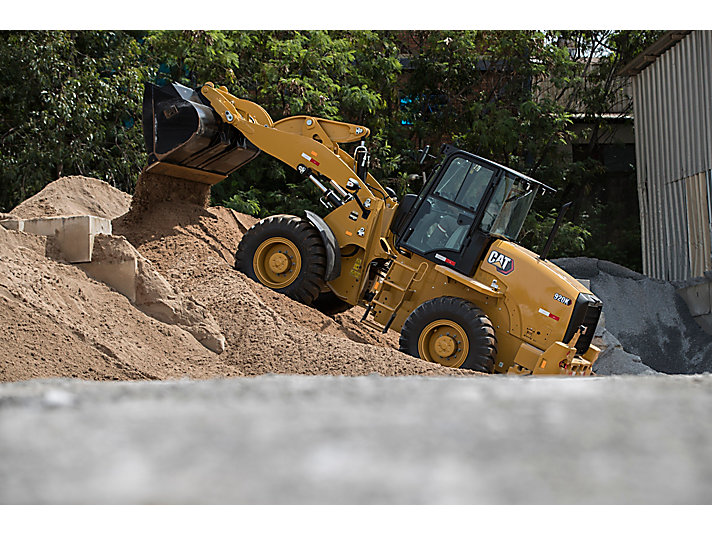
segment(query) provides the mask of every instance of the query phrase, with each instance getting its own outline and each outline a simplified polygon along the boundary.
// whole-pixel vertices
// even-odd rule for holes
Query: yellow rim
[[[273,237],[260,244],[253,257],[253,269],[259,281],[266,286],[273,289],[280,289],[288,286],[296,280],[301,269],[301,258],[298,248],[288,239],[281,237]]]
[[[432,322],[424,328],[419,337],[418,344],[418,351],[421,359],[450,367],[460,368],[467,358],[469,350],[469,343],[468,338],[463,328],[455,322],[447,319],[441,319]]]

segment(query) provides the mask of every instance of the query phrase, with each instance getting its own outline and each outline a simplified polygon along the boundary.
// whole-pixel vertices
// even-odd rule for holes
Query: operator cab
[[[394,231],[398,236],[395,244],[399,249],[408,251],[449,267],[468,276],[472,276],[491,243],[497,239],[516,240],[535,197],[540,189],[553,189],[516,171],[446,144],[446,159],[435,172],[419,196],[405,199],[401,206],[405,211],[394,223]]]

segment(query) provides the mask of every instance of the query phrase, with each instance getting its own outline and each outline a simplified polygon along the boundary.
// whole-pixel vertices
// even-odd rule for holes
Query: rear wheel
[[[423,303],[410,314],[402,329],[400,340],[400,350],[419,358],[449,367],[469,369],[489,373],[493,372],[497,349],[497,344],[493,326],[490,320],[483,311],[470,302],[457,297],[441,297]]]
[[[326,252],[319,233],[309,222],[296,216],[284,215],[277,215],[259,221],[245,234],[239,244],[236,254],[235,268],[261,284],[305,304],[311,304],[323,290],[326,265]]]

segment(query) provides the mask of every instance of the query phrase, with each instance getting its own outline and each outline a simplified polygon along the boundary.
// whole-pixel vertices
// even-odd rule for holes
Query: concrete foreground
[[[267,376],[252,378],[201,381],[97,383],[63,379],[0,384],[0,504],[89,503],[192,503],[277,504],[302,503],[465,504],[712,503],[712,374],[690,376],[630,376],[583,378],[422,378]]]

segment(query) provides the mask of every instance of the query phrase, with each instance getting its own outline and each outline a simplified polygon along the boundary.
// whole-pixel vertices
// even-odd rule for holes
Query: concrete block
[[[683,299],[686,303],[692,316],[695,317],[705,315],[712,313],[711,300],[711,286],[710,282],[703,282],[703,283],[678,289],[677,292]]]
[[[66,260],[72,263],[91,262],[95,234],[112,234],[111,220],[93,216],[63,216],[59,217],[48,217],[24,220],[24,232],[29,233],[55,237],[56,243]]]
[[[108,285],[126,297],[133,303],[136,299],[136,286],[137,260],[135,258],[126,260],[110,261],[94,261],[81,265],[82,269],[91,277]]]
[[[138,268],[139,254],[128,242],[124,237],[107,235],[100,235],[95,238],[91,263],[83,263],[80,267],[91,277],[108,285],[128,298],[130,302],[135,303]]]
[[[6,230],[23,231],[24,229],[24,221],[21,219],[13,219],[9,218],[0,220],[0,226],[3,226]]]
[[[178,326],[192,335],[202,344],[213,352],[220,353],[225,350],[225,338],[219,326],[208,310],[189,296],[176,291],[171,285],[123,236],[99,235],[95,239],[92,263],[83,263],[79,266],[91,277],[105,283],[128,298],[131,303],[144,313],[162,322]]]

